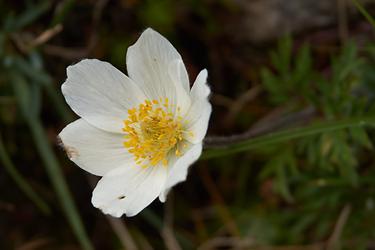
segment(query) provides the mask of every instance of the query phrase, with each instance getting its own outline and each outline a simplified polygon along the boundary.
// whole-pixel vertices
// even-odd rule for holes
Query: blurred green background
[[[375,249],[375,162],[374,157],[375,125],[375,65],[374,22],[371,16],[375,9],[374,1],[326,0],[260,0],[256,1],[206,0],[145,0],[19,1],[0,1],[0,249],[255,249],[259,250],[338,249]],[[213,112],[202,158],[191,168],[187,181],[175,187],[166,204],[156,201],[136,217],[117,219],[107,217],[91,205],[91,192],[98,180],[70,162],[57,142],[57,135],[63,127],[76,118],[63,99],[60,88],[66,77],[66,67],[84,58],[96,58],[108,61],[125,73],[125,51],[147,27],[152,27],[168,38],[182,55],[192,82],[201,69],[208,68]]]

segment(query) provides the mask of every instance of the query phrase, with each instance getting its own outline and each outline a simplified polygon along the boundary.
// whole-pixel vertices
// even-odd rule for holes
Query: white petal
[[[162,202],[166,201],[166,197],[170,189],[176,184],[186,180],[187,175],[189,166],[195,162],[199,157],[201,155],[202,149],[202,144],[200,143],[198,144],[192,145],[190,149],[186,152],[179,158],[177,158],[177,160],[171,168],[168,174],[167,180],[163,190],[160,194],[158,199]]]
[[[79,119],[69,124],[60,132],[59,136],[62,141],[64,149],[65,149],[69,158],[81,168],[93,174],[101,176],[114,169],[119,167],[128,165],[134,162],[132,155],[128,153],[126,148],[124,148],[123,143],[124,140],[123,135],[115,133],[106,132],[91,125],[83,119]]]
[[[189,80],[187,72],[182,60],[178,59],[170,63],[169,68],[169,74],[175,86],[177,86],[175,92],[176,90],[176,96],[175,101],[176,99],[176,104],[179,108],[178,115],[183,116],[185,115],[189,108],[191,104],[191,98],[188,94],[190,90],[189,85]],[[181,86],[181,82],[183,86],[187,86],[187,90],[182,87]]]
[[[160,193],[165,184],[167,173],[167,168],[160,166],[144,168],[134,165],[128,165],[130,166],[115,169],[104,176],[98,183],[93,192],[92,200],[92,204],[96,207],[102,210],[104,214],[109,214],[115,217],[119,217],[125,214],[128,216],[133,216],[137,214],[152,202]]]
[[[113,132],[121,132],[123,125],[122,121],[127,118],[127,110],[136,106],[144,101],[145,97],[141,90],[125,75],[110,64],[105,62],[94,59],[85,59],[74,65],[67,68],[67,79],[62,86],[62,91],[67,102],[73,111],[93,125],[102,129]]]
[[[187,124],[186,129],[191,132],[192,132],[192,136],[187,136],[186,139],[192,143],[198,143],[202,141],[207,132],[208,124],[212,109],[211,105],[208,100],[208,97],[210,93],[210,89],[207,84],[207,70],[202,70],[198,75],[191,90],[190,96],[192,100],[192,104],[187,114],[184,118]]]
[[[179,54],[169,41],[157,32],[149,28],[144,31],[135,44],[128,48],[126,58],[129,77],[140,87],[149,99],[156,99],[156,100],[168,98],[171,104],[178,106],[182,109],[186,109],[190,106],[189,89],[189,83],[185,67]]]
[[[171,78],[175,84],[181,84],[183,88],[178,89],[181,91],[184,90],[186,94],[187,93],[190,91],[190,87],[188,74],[186,70],[186,68],[182,60],[183,59],[176,59],[169,63],[169,74]]]
[[[207,78],[208,74],[206,69],[203,69],[198,75],[191,89],[190,95],[193,100],[199,100],[207,98],[211,92],[209,87],[207,84]]]

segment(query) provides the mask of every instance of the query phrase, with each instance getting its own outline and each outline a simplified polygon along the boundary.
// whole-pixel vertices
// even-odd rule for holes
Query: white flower
[[[126,58],[128,77],[109,63],[93,59],[87,59],[67,68],[67,79],[62,86],[62,91],[69,106],[81,117],[64,128],[59,135],[70,159],[83,169],[95,175],[103,176],[93,191],[92,204],[107,214],[118,217],[124,214],[134,216],[146,207],[158,196],[163,203],[170,188],[186,179],[189,165],[198,159],[202,150],[202,141],[206,133],[211,109],[208,99],[210,90],[206,83],[207,71],[203,69],[197,77],[191,89],[187,72],[180,55],[168,40],[150,28],[144,31],[136,43],[128,48]]]

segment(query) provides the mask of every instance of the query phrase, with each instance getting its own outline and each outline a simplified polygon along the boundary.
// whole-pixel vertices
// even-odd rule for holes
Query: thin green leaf
[[[279,40],[278,45],[278,50],[275,52],[271,52],[271,59],[272,63],[276,68],[281,75],[285,82],[286,81],[287,81],[289,77],[289,73],[291,65],[292,51],[292,40],[290,36],[287,36]]]
[[[365,147],[368,149],[373,149],[373,145],[365,129],[364,129],[360,127],[354,127],[356,128],[352,128],[349,130],[352,138],[355,142],[359,143],[360,145]]]
[[[45,214],[50,214],[50,209],[47,203],[35,192],[31,186],[23,176],[22,176],[14,165],[6,149],[1,136],[0,134],[0,160],[3,166],[8,173],[16,183],[18,186],[31,201]]]
[[[54,26],[59,23],[62,23],[69,12],[75,5],[76,4],[76,0],[65,0],[61,2],[56,10],[56,11],[51,23],[51,26]]]
[[[83,224],[66,183],[55,155],[52,149],[40,120],[36,117],[28,115],[28,108],[25,104],[24,100],[25,96],[28,96],[28,91],[26,82],[24,78],[18,74],[14,73],[10,74],[12,81],[12,86],[14,86],[14,90],[20,107],[23,112],[26,121],[31,131],[32,136],[36,145],[36,148],[44,163],[47,172],[55,190],[70,224],[83,249],[88,250],[94,249],[85,231]]]
[[[39,115],[41,108],[41,98],[42,100],[41,93],[41,86],[38,84],[34,82],[35,83],[31,83],[30,90],[30,100],[29,112],[31,112],[34,117],[40,116]]]
[[[13,59],[13,63],[16,68],[23,73],[29,78],[36,82],[37,82],[43,85],[46,91],[48,96],[51,100],[58,112],[65,122],[71,122],[74,118],[72,111],[68,110],[67,106],[64,102],[62,96],[58,94],[55,87],[52,83],[52,79],[47,73],[42,70],[36,68],[24,59],[20,57],[15,57],[11,59]]]
[[[288,181],[286,175],[285,166],[284,168],[283,164],[278,164],[277,168],[276,169],[276,177],[277,175],[276,182],[276,186],[274,186],[278,189],[276,191],[280,192],[280,193],[283,197],[283,198],[289,202],[293,202],[294,199],[293,198],[289,188]]]
[[[375,21],[374,19],[366,10],[358,1],[359,0],[352,0],[352,1],[358,10],[359,11],[360,11],[362,15],[366,18],[371,25],[375,28]]]
[[[322,122],[305,127],[286,130],[269,134],[255,138],[251,138],[235,144],[229,145],[225,147],[216,149],[211,149],[207,150],[202,154],[201,159],[207,159],[226,156],[232,154],[247,151],[256,148],[262,147],[276,143],[278,143],[311,135],[318,134],[325,132],[346,128],[366,126],[372,125],[373,127],[375,124],[375,117],[368,116],[370,117],[359,117],[346,119],[335,121],[330,121]]]
[[[49,1],[42,1],[37,4],[33,6],[16,18],[14,22],[12,27],[9,28],[13,31],[15,31],[21,29],[26,26],[28,25],[38,18],[50,8],[51,2]]]
[[[36,68],[24,59],[20,57],[12,57],[14,66],[27,76],[29,78],[36,82],[38,82],[42,84],[47,92],[48,97],[50,98],[56,108],[58,112],[65,122],[70,122],[75,119],[72,113],[67,107],[67,106],[63,100],[62,95],[59,95],[55,87],[52,83],[51,77],[45,72],[41,70]]]
[[[12,57],[12,63],[13,63],[15,68],[16,68],[24,74],[29,78],[33,79],[36,82],[38,82],[44,85],[48,85],[51,84],[52,80],[50,76],[45,72],[41,70],[36,68],[27,61],[21,57]]]
[[[311,77],[312,65],[312,61],[310,48],[308,45],[304,44],[298,51],[295,62],[295,68],[293,72],[293,78],[294,84],[298,87],[302,89],[302,87],[308,83],[310,82],[305,80],[310,77]],[[307,79],[311,81],[313,79]]]

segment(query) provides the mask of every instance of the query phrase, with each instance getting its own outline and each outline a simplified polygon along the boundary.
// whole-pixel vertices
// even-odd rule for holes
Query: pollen
[[[182,155],[182,151],[185,145],[183,142],[185,132],[183,129],[182,116],[173,114],[173,110],[177,110],[177,114],[180,113],[180,108],[175,108],[169,102],[168,98],[157,100],[146,100],[137,107],[128,110],[128,116],[124,123],[123,132],[125,132],[125,137],[124,146],[134,157],[137,164],[143,167],[161,165],[168,166],[168,155],[174,155],[178,157]]]

